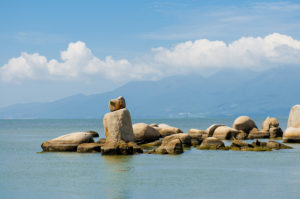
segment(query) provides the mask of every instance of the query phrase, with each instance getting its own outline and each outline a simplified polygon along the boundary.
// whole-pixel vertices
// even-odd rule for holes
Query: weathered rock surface
[[[230,148],[232,150],[234,150],[238,148],[238,150],[249,150],[249,148],[254,148],[254,146],[245,142],[241,140],[233,140],[231,145]]]
[[[270,128],[277,127],[279,127],[279,123],[277,119],[275,118],[273,118],[267,117],[262,124],[262,130],[270,130]]]
[[[187,147],[191,146],[191,139],[192,139],[190,135],[183,133],[178,133],[180,134],[175,134],[167,136],[163,139],[163,142],[167,143],[168,142],[169,142],[174,139],[179,139],[184,146]]]
[[[283,132],[281,128],[279,127],[272,127],[269,129],[270,137],[271,138],[278,138],[283,136]]]
[[[203,139],[207,138],[208,136],[206,132],[207,131],[196,129],[190,129],[188,132],[188,134],[191,138],[191,145],[193,146],[197,146],[201,144]]]
[[[77,151],[77,152],[82,153],[92,153],[101,152],[101,144],[97,143],[83,143],[79,145],[78,144]]]
[[[165,137],[170,135],[179,133],[183,133],[183,131],[181,129],[167,125],[168,124],[159,124],[158,127],[154,127],[157,131],[158,129],[159,134],[160,132],[161,137]]]
[[[246,116],[241,116],[239,117],[234,121],[233,126],[234,129],[241,130],[248,134],[253,128],[257,128],[257,127],[255,123],[250,117]]]
[[[116,110],[116,111],[105,114],[103,121],[106,139],[106,142],[118,142],[122,140],[126,142],[134,142],[134,137],[131,118],[129,111],[125,108],[124,109]]]
[[[223,142],[220,140],[216,138],[212,137],[207,137],[209,138],[204,139],[201,144],[199,148],[197,149],[208,150],[212,150],[225,149],[225,147],[224,142]]]
[[[158,154],[179,154],[183,153],[183,146],[181,140],[177,138],[169,140],[163,140],[161,145],[156,149],[155,150],[154,152]]]
[[[97,135],[95,133],[83,132],[75,132],[73,133],[68,134],[52,139],[47,141],[43,143],[42,142],[41,148],[42,146],[43,151],[55,151],[59,152],[66,151],[76,151],[79,144],[86,143],[90,143],[94,142],[94,141],[93,137]]]
[[[133,131],[135,139],[135,142],[139,144],[151,142],[159,139],[161,136],[157,129],[154,128],[144,123],[138,123],[133,125]]]
[[[140,146],[133,142],[129,142],[127,143],[122,140],[118,142],[107,142],[101,147],[101,151],[102,155],[131,155],[137,153],[143,153],[143,151]]]
[[[111,112],[122,109],[122,108],[126,108],[126,104],[125,99],[121,96],[115,99],[110,100],[109,103],[109,108]]]
[[[300,143],[300,128],[296,128],[290,127],[286,129],[283,135],[283,142],[286,143]]]
[[[195,129],[191,129],[188,131],[188,135],[189,135],[193,138],[200,138],[200,139],[208,137],[207,136],[207,132],[203,130]]]
[[[106,141],[106,139],[104,138],[99,139],[96,143],[98,143],[103,145]]]
[[[225,126],[220,126],[216,128],[213,134],[213,137],[217,138],[221,140],[228,140],[233,138],[237,136],[236,135],[240,132],[239,131],[233,128]]]
[[[248,139],[248,134],[247,133],[243,131],[239,131],[239,133],[234,137],[239,140],[244,140]]]
[[[248,136],[248,139],[260,139],[269,138],[270,136],[270,132],[267,130],[258,130],[257,128],[253,128],[250,132]]]
[[[300,128],[300,105],[296,105],[292,107],[290,111],[287,127],[287,128],[291,127],[296,128]]]
[[[207,137],[212,137],[214,133],[215,129],[221,126],[226,126],[222,124],[214,124],[212,125],[206,129]]]

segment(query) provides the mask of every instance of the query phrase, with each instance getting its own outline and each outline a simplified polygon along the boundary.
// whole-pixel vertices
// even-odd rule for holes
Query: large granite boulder
[[[106,139],[106,142],[118,142],[122,140],[126,142],[134,142],[134,137],[131,118],[129,111],[125,108],[124,109],[116,110],[116,111],[105,114],[103,121]]]
[[[287,128],[291,127],[296,128],[300,128],[300,105],[296,105],[291,108],[288,120]]]
[[[209,137],[205,139],[204,139],[201,144],[199,148],[197,149],[206,150],[214,150],[225,149],[225,147],[224,142],[223,142],[220,140],[214,137]]]
[[[143,153],[143,151],[140,146],[133,142],[128,142],[128,143],[122,140],[121,140],[117,142],[107,142],[101,147],[101,151],[102,155],[130,155],[138,153]]]
[[[212,137],[214,133],[215,129],[216,129],[221,126],[226,126],[222,124],[214,124],[212,125],[206,129],[207,137]]]
[[[253,128],[257,128],[257,127],[255,123],[250,117],[246,116],[241,116],[239,117],[234,121],[233,126],[234,129],[241,130],[248,134]]]
[[[52,139],[47,141],[43,143],[42,142],[41,148],[42,146],[43,151],[54,152],[72,151],[76,151],[78,146],[79,145],[83,143],[93,143],[94,141],[93,137],[98,136],[100,135],[93,133],[95,132],[75,132],[73,133],[68,134]]]
[[[163,140],[162,144],[156,149],[155,150],[154,152],[158,154],[179,154],[183,153],[183,146],[181,140],[177,138],[174,139],[168,140]]]
[[[237,136],[236,135],[240,132],[239,131],[233,128],[226,126],[220,126],[216,128],[213,134],[213,137],[217,138],[221,140],[228,140],[233,138]]]
[[[78,144],[77,151],[77,152],[82,153],[94,153],[101,152],[101,144],[97,143],[83,143],[79,145]]]
[[[183,133],[183,131],[181,129],[167,125],[168,124],[159,124],[158,127],[153,127],[156,129],[157,129],[161,136],[161,137],[165,137],[170,135],[179,133]]]
[[[161,136],[157,129],[154,128],[144,123],[138,123],[133,125],[133,131],[135,139],[135,142],[139,144],[151,142],[159,139]]]
[[[110,100],[109,103],[109,108],[111,112],[124,108],[126,108],[126,104],[125,99],[121,96],[115,99]]]
[[[283,135],[283,142],[286,143],[300,143],[300,128],[299,128],[290,127],[286,129]]]

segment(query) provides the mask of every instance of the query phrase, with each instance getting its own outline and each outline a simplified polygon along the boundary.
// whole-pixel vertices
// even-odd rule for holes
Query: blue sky
[[[299,61],[300,19],[300,1],[235,1],[231,0],[191,1],[92,1],[69,0],[51,1],[9,1],[1,0],[0,5],[0,88],[1,94],[0,107],[16,103],[52,100],[80,93],[89,94],[107,91],[117,87],[129,81],[140,80],[158,79],[171,75],[177,75],[183,73],[205,73],[218,70],[225,67],[242,67],[262,70],[286,64],[293,65]],[[222,56],[222,51],[224,55],[241,54],[242,60],[233,56],[230,61]],[[224,64],[216,63],[211,57],[206,55],[213,52],[218,52],[215,56]],[[276,48],[276,52],[268,50],[262,51],[253,47],[261,45],[262,49]],[[236,44],[233,49],[223,45]],[[251,61],[246,54],[249,50],[251,54]]]

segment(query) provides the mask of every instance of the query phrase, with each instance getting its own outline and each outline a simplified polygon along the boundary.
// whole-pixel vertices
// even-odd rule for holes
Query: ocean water
[[[268,152],[213,151],[203,151],[195,149],[188,150],[180,155],[165,155],[143,154],[131,156],[101,156],[101,154],[57,153],[36,153],[41,151],[41,143],[49,139],[71,132],[78,131],[95,130],[99,132],[101,137],[104,137],[102,121],[98,120],[0,120],[0,199],[71,198],[113,198],[203,198],[207,199],[218,198],[234,198],[253,199],[266,198],[279,199],[286,198],[295,199],[300,197],[300,144],[293,144],[294,149]],[[221,123],[232,126],[233,119],[218,119],[173,119],[133,120],[133,122],[160,123],[167,123],[180,128],[185,131],[191,128],[205,129],[213,123]],[[287,118],[282,118],[280,122],[282,128],[285,129]],[[259,126],[263,120],[258,118],[256,122]]]

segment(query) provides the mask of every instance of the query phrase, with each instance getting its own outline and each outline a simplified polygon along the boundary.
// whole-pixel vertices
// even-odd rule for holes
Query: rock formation
[[[291,142],[300,143],[300,105],[296,105],[291,108],[289,116],[287,128],[284,133],[283,136],[283,142]]]
[[[111,112],[124,108],[126,108],[126,103],[124,97],[121,96],[115,99],[111,99],[109,102],[109,108]]]
[[[257,128],[256,124],[255,123],[250,117],[246,116],[241,116],[239,117],[235,120],[233,124],[233,128],[237,130],[241,130],[248,134],[250,133],[250,132],[253,128]]]
[[[76,151],[78,146],[79,145],[83,143],[93,143],[94,141],[93,137],[97,137],[99,136],[98,133],[94,132],[76,132],[68,134],[52,139],[47,141],[43,143],[42,142],[41,148],[42,146],[43,151],[53,152],[55,151],[59,152],[66,151]]]

